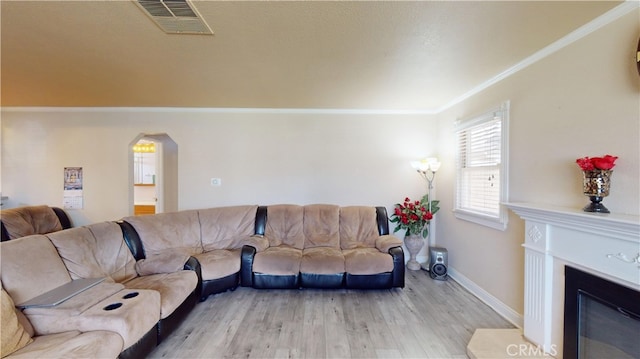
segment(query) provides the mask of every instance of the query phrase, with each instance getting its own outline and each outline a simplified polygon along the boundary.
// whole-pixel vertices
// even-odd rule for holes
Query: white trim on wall
[[[453,267],[448,267],[448,273],[450,277],[494,310],[500,315],[518,328],[523,328],[524,322],[523,315],[518,313],[474,282],[457,271]]]
[[[14,112],[76,112],[80,113],[85,112],[103,112],[119,113],[123,112],[130,113],[147,113],[151,112],[162,113],[206,113],[263,114],[313,114],[336,115],[431,115],[436,113],[430,110],[396,110],[374,109],[332,109],[278,108],[208,108],[186,107],[1,107],[1,111]]]

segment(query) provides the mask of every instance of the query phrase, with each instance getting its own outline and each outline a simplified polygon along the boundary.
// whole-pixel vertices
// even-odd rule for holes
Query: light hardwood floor
[[[150,354],[149,358],[466,358],[466,347],[476,328],[514,328],[511,324],[451,279],[444,281],[432,280],[426,271],[406,271],[406,288],[387,290],[318,290],[312,289],[290,290],[260,290],[241,287],[234,291],[217,294],[198,304],[179,328]]]

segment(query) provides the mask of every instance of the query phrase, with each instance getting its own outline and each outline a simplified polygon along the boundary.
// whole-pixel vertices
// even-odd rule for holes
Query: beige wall
[[[507,100],[511,100],[510,123],[509,201],[543,203],[580,208],[588,203],[588,198],[581,194],[581,173],[574,161],[578,157],[611,154],[620,157],[614,170],[611,193],[603,202],[614,213],[640,214],[640,81],[634,60],[635,50],[640,32],[639,12],[635,11],[629,14],[438,115],[440,139],[438,147],[444,166],[437,180],[439,198],[444,202],[443,209],[438,217],[438,244],[449,248],[451,268],[518,313],[523,313],[523,252],[524,226],[521,219],[511,213],[507,231],[498,231],[456,219],[451,212],[453,199],[455,176],[453,165],[455,143],[453,121],[482,113]]]
[[[179,209],[187,209],[239,204],[310,203],[324,203],[392,206],[407,196],[417,196],[425,193],[425,184],[409,165],[411,160],[435,153],[436,132],[434,120],[418,115],[344,114],[303,112],[175,110],[77,109],[32,111],[4,109],[2,116],[2,192],[10,198],[8,205],[45,204],[62,206],[63,167],[67,166],[84,167],[85,191],[84,210],[70,210],[73,221],[78,225],[104,220],[115,220],[130,213],[128,145],[141,133],[166,133],[178,144],[178,195]],[[211,187],[210,180],[214,176],[222,179],[222,187]]]

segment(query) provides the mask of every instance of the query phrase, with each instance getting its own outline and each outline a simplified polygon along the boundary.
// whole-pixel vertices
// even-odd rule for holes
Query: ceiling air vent
[[[202,18],[193,5],[188,0],[134,0],[144,11],[161,29],[167,33],[176,34],[213,34],[213,32],[206,22]]]

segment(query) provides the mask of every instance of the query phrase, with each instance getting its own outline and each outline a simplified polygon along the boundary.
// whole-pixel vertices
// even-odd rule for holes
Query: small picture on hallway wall
[[[83,209],[83,167],[64,167],[64,174],[63,207],[65,209]]]

